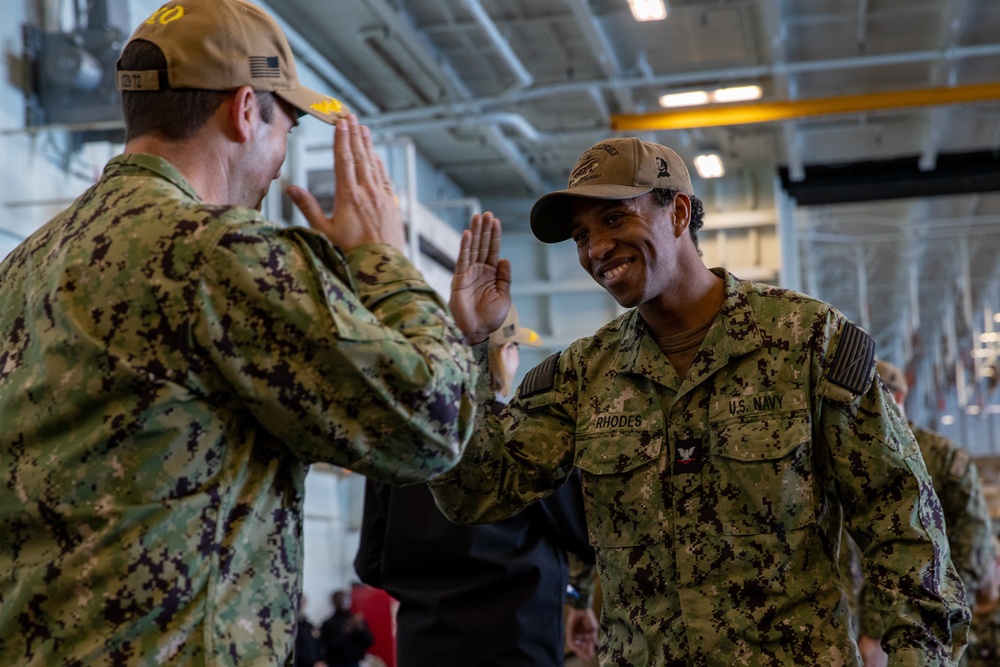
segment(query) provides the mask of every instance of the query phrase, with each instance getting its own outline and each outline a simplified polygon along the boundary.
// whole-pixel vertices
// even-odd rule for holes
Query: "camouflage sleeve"
[[[573,417],[569,412],[575,393],[575,374],[569,354],[556,354],[548,358],[527,374],[510,402],[498,416],[488,409],[478,409],[476,428],[459,465],[429,484],[439,508],[450,520],[464,524],[481,524],[495,522],[516,514],[531,503],[550,494],[573,469]],[[482,405],[494,397],[488,383],[489,376],[486,343],[476,347],[481,380],[476,393]]]
[[[977,467],[968,452],[952,443],[948,443],[949,447],[948,465],[944,472],[947,482],[941,486],[940,500],[949,519],[947,530],[952,559],[966,587],[969,604],[973,601],[975,592],[980,586],[996,554],[992,537],[990,516],[979,478]]]
[[[832,343],[819,361],[817,420],[820,441],[825,442],[837,492],[844,506],[846,526],[862,551],[864,579],[873,588],[873,607],[881,615],[885,628],[882,645],[890,657],[890,665],[948,665],[961,654],[966,642],[970,618],[961,581],[950,559],[942,511],[916,442],[900,412],[875,377],[873,346],[856,346],[868,336],[855,326],[830,317],[824,337]]]
[[[397,249],[383,244],[361,246],[342,259],[325,239],[309,231],[264,228],[251,235],[238,229],[223,235],[206,261],[195,301],[200,309],[192,333],[198,353],[222,376],[222,394],[235,396],[263,427],[307,462],[323,461],[349,468],[377,480],[398,483],[423,481],[455,465],[471,430],[475,407],[469,399],[475,377],[469,350],[443,302]]]
[[[867,583],[863,584],[858,596],[858,611],[857,616],[859,629],[858,636],[862,636],[880,639],[884,633],[884,627],[881,616],[878,612],[874,598],[875,593],[871,587]]]

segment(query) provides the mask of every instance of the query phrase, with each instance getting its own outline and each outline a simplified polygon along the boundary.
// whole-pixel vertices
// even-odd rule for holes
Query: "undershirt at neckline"
[[[687,331],[678,334],[661,336],[652,335],[653,340],[671,363],[680,378],[685,376],[706,335],[717,317],[718,313],[713,313],[711,317],[701,324]]]

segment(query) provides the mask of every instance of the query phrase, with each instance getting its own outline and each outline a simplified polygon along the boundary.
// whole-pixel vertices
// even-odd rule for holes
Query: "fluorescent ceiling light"
[[[743,86],[726,88],[715,90],[712,96],[715,102],[725,102],[746,101],[760,99],[762,96],[762,90],[760,86],[754,85]]]
[[[664,0],[628,0],[630,8],[636,21],[640,21],[661,20],[667,18],[667,8]]]
[[[667,94],[663,95],[659,98],[659,102],[662,107],[667,108],[701,105],[710,102],[709,94],[705,91],[690,91],[690,92]]]
[[[753,85],[717,89],[711,92],[702,90],[668,94],[662,95],[659,99],[660,105],[665,108],[702,105],[712,102],[721,103],[756,100],[762,98],[762,90],[760,86]]]
[[[721,155],[717,152],[713,151],[709,151],[698,155],[694,159],[694,163],[696,170],[700,177],[704,179],[713,178],[718,178],[724,175],[725,171]]]

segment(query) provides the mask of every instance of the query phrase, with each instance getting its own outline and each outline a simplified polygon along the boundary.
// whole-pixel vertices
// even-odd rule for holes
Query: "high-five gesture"
[[[359,124],[356,116],[352,114],[336,123],[334,144],[334,159],[336,186],[332,218],[327,218],[313,195],[301,187],[291,185],[286,191],[303,214],[311,227],[327,236],[330,241],[345,251],[366,243],[388,243],[402,250],[406,247],[401,211],[386,169],[374,148],[369,128]]]
[[[452,283],[452,291],[449,305],[456,323],[465,334],[469,344],[477,344],[487,339],[489,334],[501,326],[511,304],[510,290],[511,272],[509,259],[500,259],[501,231],[500,220],[493,217],[491,212],[472,216],[469,228],[462,233],[460,250]]]

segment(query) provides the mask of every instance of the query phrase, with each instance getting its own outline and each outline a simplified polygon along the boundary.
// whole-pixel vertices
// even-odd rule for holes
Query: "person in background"
[[[487,526],[460,526],[449,521],[438,509],[426,485],[397,487],[368,480],[359,548],[353,565],[362,582],[383,589],[400,602],[396,616],[398,667],[439,667],[443,665],[475,665],[479,667],[532,667],[562,664],[564,655],[563,604],[568,602],[568,645],[581,657],[591,657],[597,649],[597,620],[590,606],[594,552],[588,541],[579,478],[574,474],[555,494],[518,515]],[[519,363],[519,345],[538,347],[543,341],[533,330],[520,326],[516,309],[512,305],[503,324],[489,336],[489,376],[494,398],[488,407],[495,411],[501,410]]]
[[[301,598],[299,613],[297,619],[297,631],[295,645],[295,667],[329,667],[323,660],[323,647],[320,638],[320,631],[310,620],[305,613],[307,598],[304,593]]]
[[[909,423],[918,444],[936,494],[940,500],[952,561],[963,581],[969,606],[976,603],[976,595],[994,562],[996,555],[989,511],[975,462],[965,449],[940,434]],[[859,600],[860,610],[859,645],[867,667],[878,667],[887,664],[887,657],[881,647],[882,623],[880,616],[872,611],[874,607],[871,587],[865,584]],[[909,387],[904,374],[900,368],[885,361],[878,361],[877,372],[900,410],[905,413],[905,402]],[[966,664],[964,657],[960,665]]]
[[[877,587],[889,654],[898,665],[949,666],[964,650],[970,617],[962,584],[951,562],[938,500],[907,422],[876,379],[874,341],[830,305],[796,292],[742,280],[725,270],[706,268],[696,242],[704,214],[682,159],[668,147],[634,138],[609,138],[586,150],[571,171],[567,189],[539,198],[529,214],[532,232],[543,242],[573,241],[582,268],[628,312],[530,370],[500,415],[480,409],[473,437],[458,466],[429,483],[439,507],[454,521],[475,524],[501,520],[548,496],[578,469],[582,471],[585,507],[603,595],[601,661],[604,666],[860,665],[837,561],[843,524],[863,549],[865,580]],[[486,363],[486,341],[510,309],[511,262],[500,257],[500,222],[487,212],[473,217],[461,241],[449,305],[481,365]],[[475,396],[484,407],[493,397],[483,375]]]
[[[351,597],[349,591],[339,590],[332,593],[331,600],[334,610],[332,614],[321,626],[320,637],[328,667],[358,667],[360,662],[365,656],[367,649],[373,645],[374,638],[363,615],[358,612],[351,612]]]
[[[1000,539],[993,535],[994,547],[997,555],[990,564],[980,586],[976,591],[972,611],[972,621],[969,646],[963,657],[966,667],[997,667],[1000,663]],[[998,517],[993,516],[994,523]]]
[[[290,45],[274,20],[259,7],[241,0],[188,0],[167,3],[142,22],[122,51],[117,70],[126,130],[124,153],[109,160],[99,181],[14,250],[0,265],[0,509],[0,665],[136,666],[174,664],[255,667],[291,664],[301,584],[304,479],[310,462],[327,462],[391,483],[423,482],[457,463],[470,432],[475,405],[468,400],[476,374],[469,349],[441,299],[406,258],[402,214],[369,132],[339,101],[299,85]],[[328,219],[308,191],[292,186],[287,191],[314,230],[273,224],[260,213],[262,199],[282,169],[288,136],[303,113],[334,125],[335,209]]]

